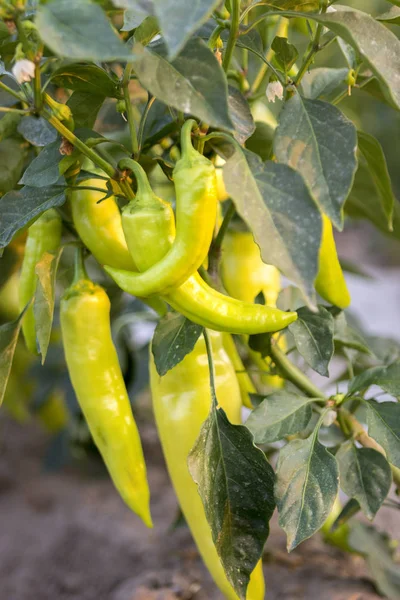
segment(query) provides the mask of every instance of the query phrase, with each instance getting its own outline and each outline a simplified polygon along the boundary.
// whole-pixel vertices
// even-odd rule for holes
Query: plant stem
[[[8,86],[1,81],[0,82],[0,89],[10,94],[20,101],[20,102],[24,102],[26,98],[21,95],[19,93]]]
[[[205,341],[206,348],[208,361],[211,396],[214,403],[217,404],[216,391],[215,379],[214,364],[212,351],[212,347],[207,329],[203,329],[203,334]]]
[[[140,155],[143,144],[143,137],[145,124],[150,110],[156,98],[153,96],[149,96],[148,101],[142,115],[139,126],[138,137],[138,158]]]
[[[230,203],[227,211],[225,215],[216,237],[212,242],[209,254],[209,264],[208,271],[213,278],[218,271],[218,267],[221,254],[221,250],[223,239],[228,228],[230,222],[236,211],[235,206],[231,200],[227,201]]]
[[[239,28],[240,8],[240,0],[231,0],[232,13],[231,14],[231,20],[229,37],[224,55],[222,66],[225,72],[228,71],[238,35]]]
[[[296,87],[297,87],[308,70],[314,59],[316,54],[320,49],[319,43],[323,30],[323,25],[319,24],[317,27],[316,33],[310,50],[308,54],[305,58],[301,66],[297,75],[295,83]]]
[[[78,138],[54,116],[45,110],[41,114],[55,129],[75,147],[91,160],[92,160],[94,164],[106,172],[109,177],[118,180],[118,176],[117,172],[112,165],[99,156],[95,151],[90,148],[82,141]]]
[[[307,376],[302,373],[300,369],[291,362],[272,340],[271,349],[271,353],[270,355],[278,369],[284,377],[295,385],[308,396],[312,398],[317,398],[325,401],[326,397],[323,391],[313,384]]]
[[[4,112],[11,113],[26,115],[30,113],[30,111],[28,110],[21,109],[17,109],[6,107],[0,107],[0,112]]]
[[[122,82],[122,86],[124,98],[126,106],[126,111],[131,140],[132,150],[133,156],[136,157],[138,153],[139,149],[135,123],[132,110],[132,106],[130,97],[129,92],[129,84],[131,75],[132,67],[133,67],[132,63],[128,63],[125,68]]]
[[[41,80],[40,64],[39,63],[35,63],[35,67],[34,90],[34,100],[36,111],[40,111],[42,107],[43,101],[42,97]]]
[[[269,64],[263,63],[260,68],[252,85],[250,89],[250,94],[252,95],[257,92],[268,70]],[[283,37],[287,30],[287,21],[282,17],[280,17],[273,33],[273,39],[277,36]],[[271,62],[274,52],[270,46],[265,56],[265,60],[268,62]]]

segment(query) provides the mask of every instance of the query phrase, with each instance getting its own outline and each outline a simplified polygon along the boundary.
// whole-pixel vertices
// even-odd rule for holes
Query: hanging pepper
[[[181,132],[182,157],[177,162],[173,172],[173,177],[176,194],[176,218],[177,226],[176,235],[168,252],[143,274],[123,273],[115,269],[109,269],[109,273],[114,277],[123,276],[134,295],[145,297],[155,294],[164,294],[183,283],[201,266],[208,252],[212,237],[216,219],[217,201],[217,186],[214,166],[209,160],[194,149],[191,142],[191,131],[196,122],[189,119],[184,125]],[[122,212],[122,222],[125,235],[131,254],[135,258],[135,237],[137,233],[131,220],[136,218],[136,202],[134,199]],[[119,169],[130,169],[132,165],[131,159],[123,159],[119,164]],[[109,262],[105,261],[106,266],[110,266]]]
[[[234,333],[257,333],[277,331],[287,326],[297,318],[297,313],[288,313],[266,306],[245,303],[220,293],[212,288],[196,273],[177,288],[162,296],[173,308],[196,323],[212,329]],[[174,218],[171,206],[155,196],[151,189],[145,173],[138,163],[130,161],[130,167],[135,174],[138,184],[138,190],[135,203],[130,207],[130,229],[131,233],[130,244],[131,251],[140,270],[150,272],[152,265],[161,261],[169,244],[173,243],[175,233]],[[135,289],[132,285],[132,274],[105,266],[105,269],[122,289],[135,296]]]
[[[169,473],[181,508],[199,551],[216,584],[228,600],[239,600],[226,577],[212,539],[210,528],[206,519],[202,502],[198,493],[197,487],[190,475],[187,463],[187,458],[200,432],[201,426],[209,414],[211,403],[207,354],[204,340],[201,336],[192,352],[161,378],[157,372],[150,352],[150,379],[153,407],[158,431]],[[233,424],[241,424],[241,401],[239,388],[233,367],[223,347],[221,333],[210,332],[215,372],[216,393],[219,403]],[[263,600],[265,591],[261,560],[251,575],[246,598],[250,600]]]
[[[64,294],[61,301],[61,328],[64,348],[69,374],[78,400],[94,440],[104,460],[115,486],[128,506],[139,515],[147,526],[152,527],[149,505],[149,490],[146,475],[146,469],[139,434],[133,417],[116,350],[112,342],[110,326],[110,303],[107,295],[103,289],[88,279],[84,269],[81,253],[78,250],[74,281]]]
[[[45,212],[29,227],[21,273],[19,288],[19,293],[20,309],[22,310],[32,298],[36,292],[37,276],[35,270],[37,264],[41,259],[44,253],[57,251],[60,245],[62,225],[61,218],[55,209],[50,209]],[[26,312],[23,319],[22,328],[23,333],[27,347],[32,353],[37,354],[36,334],[35,321],[33,306],[31,305]]]
[[[320,296],[330,303],[342,309],[346,308],[351,304],[351,299],[338,257],[331,222],[327,216],[323,214],[323,225],[322,240],[319,255],[319,269],[315,283],[315,287]]]

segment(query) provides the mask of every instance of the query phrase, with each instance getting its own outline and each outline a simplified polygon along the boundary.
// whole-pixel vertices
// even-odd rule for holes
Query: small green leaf
[[[400,397],[400,363],[396,363],[386,367],[382,366],[374,367],[365,371],[353,379],[349,383],[349,393],[351,394],[366,389],[372,385],[378,386],[388,393],[396,397]]]
[[[124,23],[121,31],[130,31],[137,28],[149,16],[154,15],[154,5],[153,0],[113,0],[114,5],[126,9],[124,13]]]
[[[262,161],[266,161],[271,156],[273,136],[274,136],[274,129],[269,124],[257,121],[255,123],[255,132],[246,140],[246,148],[261,157]]]
[[[367,163],[368,169],[382,202],[382,207],[387,218],[389,230],[393,230],[393,212],[396,199],[393,192],[391,181],[384,153],[382,147],[376,138],[358,130],[358,146]]]
[[[332,525],[331,529],[333,533],[340,528],[348,522],[354,516],[361,510],[361,508],[357,500],[351,498],[344,506]]]
[[[334,334],[334,338],[335,346],[354,349],[366,354],[371,354],[367,343],[361,335],[351,327],[348,324],[345,314],[342,312],[337,316],[335,318],[334,325],[335,329]]]
[[[390,465],[382,454],[374,449],[370,448],[357,448],[351,440],[341,446],[336,455],[339,466],[341,488],[349,498],[355,498],[358,502],[367,518],[372,520],[378,511],[388,494],[392,483],[392,477]]]
[[[221,67],[213,53],[200,38],[192,38],[185,46],[179,55],[171,62],[165,57],[165,47],[160,43],[144,48],[136,43],[134,47],[134,69],[142,85],[154,96],[166,104],[197,117],[214,126],[233,131],[234,127],[228,113],[228,90],[225,76]]]
[[[37,264],[35,270],[37,277],[37,282],[33,309],[36,329],[36,333],[42,358],[42,364],[44,363],[46,356],[51,334],[53,320],[55,297],[55,286],[57,270],[62,251],[62,247],[56,255],[51,253],[46,252]]]
[[[2,217],[0,227],[0,248],[6,246],[11,240],[16,232],[32,221],[47,209],[60,206],[65,202],[65,190],[57,186],[52,186],[41,188],[35,188],[26,186],[19,191],[13,191],[9,192],[0,198],[0,213]]]
[[[74,120],[76,127],[86,127],[90,129],[94,126],[98,113],[105,100],[105,96],[100,96],[85,92],[74,92],[70,97],[67,103],[73,114]]]
[[[57,86],[66,88],[74,91],[85,92],[96,96],[113,97],[119,97],[118,85],[108,74],[105,70],[93,64],[80,64],[72,63],[61,67],[54,72],[51,78],[52,83]]]
[[[155,330],[152,345],[152,350],[157,371],[160,376],[164,375],[183,360],[185,356],[192,351],[203,330],[201,326],[193,323],[178,313],[169,313],[160,320]]]
[[[143,47],[150,43],[155,36],[160,33],[160,27],[157,18],[153,16],[149,16],[137,27],[134,34],[134,38],[135,42],[140,43]]]
[[[97,4],[88,0],[54,0],[45,4],[40,5],[36,14],[36,24],[40,35],[43,41],[55,54],[72,59],[91,60],[95,62],[104,62],[116,60],[129,60],[131,56],[130,50],[125,46],[114,31],[101,7]]]
[[[12,139],[8,139],[0,142],[0,193],[6,193],[13,189],[17,184],[23,168],[26,154],[19,141]]]
[[[346,68],[330,68],[321,67],[312,70],[305,74],[301,82],[302,89],[304,97],[310,99],[328,99],[335,91],[337,94],[339,89],[344,89],[347,87],[346,80],[349,70]]]
[[[272,9],[291,10],[305,12],[310,12],[317,11],[319,7],[319,0],[261,0],[257,0],[252,3],[257,4],[261,3],[263,6],[266,5]]]
[[[334,345],[333,341],[334,331],[334,321],[333,317],[323,306],[319,305],[317,314],[306,307],[302,307],[297,311],[298,315],[297,321],[288,327],[293,336],[297,349],[312,369],[319,373],[321,376],[329,377],[328,367],[334,351]]]
[[[400,25],[400,4],[397,4],[399,5],[393,7],[386,12],[376,17],[376,20],[388,23],[389,24],[396,25]]]
[[[271,47],[275,54],[274,59],[280,68],[284,73],[288,72],[294,64],[298,57],[298,52],[295,46],[288,42],[287,38],[276,36],[273,41]]]
[[[274,264],[290,279],[297,284],[313,307],[315,295],[313,284],[318,270],[318,256],[322,230],[322,222],[320,213],[308,189],[299,173],[287,166],[269,161],[264,164],[257,155],[247,150],[235,152],[227,161],[223,168],[223,175],[228,194],[232,197],[239,214],[253,232],[256,242],[260,247],[263,260],[266,264]]]
[[[18,184],[27,185],[33,187],[46,187],[56,183],[60,179],[59,168],[59,163],[63,157],[60,152],[60,140],[57,140],[52,143],[44,147],[40,153],[28,166]]]
[[[262,358],[269,356],[271,352],[271,342],[272,334],[263,333],[261,334],[253,334],[249,336],[248,344],[250,349],[260,354]]]
[[[0,327],[0,407],[2,403],[11,369],[14,354],[22,322],[22,319],[29,305],[29,303],[16,320],[2,325]]]
[[[244,144],[248,138],[252,135],[255,129],[255,126],[248,102],[241,92],[237,89],[229,85],[228,90],[228,103],[230,116],[235,128],[235,138],[242,144]]]
[[[245,424],[247,428],[251,431],[257,444],[271,443],[282,439],[286,436],[299,433],[305,429],[310,421],[312,415],[311,404],[314,400],[309,398],[299,396],[283,391],[268,395],[250,414]]]
[[[194,480],[197,484],[211,530],[214,543],[228,579],[241,599],[246,599],[246,591],[251,573],[261,556],[265,542],[269,534],[269,522],[275,507],[273,497],[274,473],[264,454],[254,445],[251,434],[246,427],[230,424],[223,410],[217,409],[214,401],[210,413],[188,458],[189,469]]]
[[[400,469],[400,404],[393,402],[386,402],[380,403],[373,401],[367,401],[368,410],[367,414],[368,434],[382,446],[386,453],[389,462]]]
[[[340,230],[343,226],[343,205],[351,189],[357,166],[356,154],[357,136],[355,127],[337,107],[323,101],[303,99],[297,92],[286,103],[281,113],[274,140],[274,151],[278,161],[287,164],[300,172],[322,209]]]
[[[336,498],[338,491],[338,466],[335,458],[318,440],[318,425],[312,434],[305,440],[295,440],[290,442],[280,451],[277,472],[277,481],[275,489],[275,493],[279,514],[279,523],[287,535],[287,546],[289,552],[299,544],[310,537],[319,530],[328,517]]]
[[[56,130],[42,117],[26,116],[20,122],[18,126],[18,132],[30,143],[35,146],[41,147],[50,144],[56,140],[57,136]]]

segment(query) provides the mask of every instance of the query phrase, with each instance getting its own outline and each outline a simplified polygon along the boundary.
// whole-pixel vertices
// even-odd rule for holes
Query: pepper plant
[[[400,596],[400,571],[390,537],[357,518],[361,511],[371,522],[383,504],[399,510],[400,459],[400,345],[391,339],[372,337],[359,330],[352,320],[350,296],[337,254],[333,231],[343,231],[347,217],[366,219],[393,240],[400,239],[400,207],[394,193],[384,150],[376,137],[363,130],[364,109],[373,100],[393,129],[400,123],[400,2],[339,4],[336,0],[197,0],[0,0],[0,248],[0,400],[17,415],[16,397],[24,388],[15,379],[22,332],[29,350],[40,355],[45,373],[56,342],[61,295],[61,327],[70,377],[83,413],[116,487],[131,508],[151,526],[144,459],[110,332],[108,300],[98,281],[112,297],[112,322],[157,321],[150,353],[151,387],[155,416],[167,464],[184,516],[217,586],[227,598],[259,600],[265,596],[261,560],[275,507],[290,552],[321,529],[326,542],[365,557],[380,593],[394,599]],[[330,377],[331,359],[343,368],[338,378]],[[9,290],[20,289],[19,307],[15,309]],[[71,288],[72,248],[76,253],[76,273]],[[96,283],[89,281],[81,260],[86,259]],[[315,384],[314,372],[327,379],[323,389]],[[143,302],[133,306],[121,290]],[[243,424],[241,401],[249,410]]]

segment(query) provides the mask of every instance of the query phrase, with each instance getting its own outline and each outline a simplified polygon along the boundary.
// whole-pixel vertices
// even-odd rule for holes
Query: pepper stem
[[[123,158],[118,165],[119,170],[127,170],[131,171],[134,175],[136,179],[138,188],[137,195],[134,203],[139,202],[143,204],[152,204],[154,201],[154,193],[151,187],[146,173],[140,164],[132,159],[127,158]]]
[[[198,125],[194,119],[188,119],[182,127],[181,132],[181,142],[182,158],[188,158],[192,154],[197,154],[197,152],[194,148],[192,144],[191,131]]]
[[[82,246],[80,246],[75,249],[74,264],[74,272],[73,285],[80,281],[84,279],[89,279],[88,275],[85,268],[84,259],[83,254],[84,250]]]

